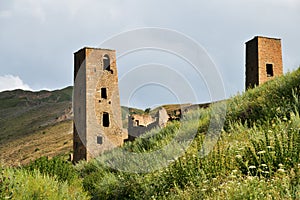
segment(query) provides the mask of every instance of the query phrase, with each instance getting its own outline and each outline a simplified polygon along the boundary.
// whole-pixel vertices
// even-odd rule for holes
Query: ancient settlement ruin
[[[144,115],[136,115],[128,116],[128,130],[124,130],[122,126],[121,111],[118,83],[118,76],[116,62],[116,55],[115,50],[85,47],[74,54],[74,97],[73,101],[74,120],[73,143],[73,161],[76,162],[83,159],[88,160],[102,153],[103,151],[114,148],[123,144],[125,140],[131,140],[135,138],[157,126],[161,127],[165,126],[169,118],[168,114],[164,109],[160,109],[155,117]],[[246,89],[254,87],[283,74],[281,46],[281,40],[279,39],[257,36],[246,43]]]

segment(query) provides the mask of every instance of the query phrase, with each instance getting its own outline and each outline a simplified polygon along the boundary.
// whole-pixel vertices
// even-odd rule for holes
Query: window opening
[[[103,114],[102,122],[104,127],[109,127],[109,122],[110,124],[109,119],[109,113],[105,112]]]
[[[105,88],[101,88],[101,98],[106,99],[107,99],[107,89]]]
[[[101,136],[97,136],[97,144],[103,144],[103,137]]]
[[[271,64],[266,64],[266,67],[267,77],[273,77],[274,73],[273,75],[273,65]]]
[[[113,74],[113,70],[111,70],[110,61],[110,59],[108,55],[106,55],[108,54],[104,55],[103,60],[103,70],[106,70],[111,72],[111,74]]]

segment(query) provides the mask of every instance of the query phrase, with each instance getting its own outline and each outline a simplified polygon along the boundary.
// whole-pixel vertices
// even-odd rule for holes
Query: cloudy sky
[[[300,0],[211,0],[207,1],[197,0],[106,0],[0,0],[0,59],[1,63],[0,78],[0,91],[18,88],[35,90],[46,89],[56,89],[65,87],[73,84],[73,53],[84,46],[98,47],[104,41],[122,32],[145,27],[156,27],[169,29],[177,31],[193,39],[204,48],[216,66],[223,80],[227,98],[244,90],[244,43],[257,35],[282,38],[284,70],[286,72],[297,68],[300,64],[299,48],[300,44]],[[118,67],[123,69],[122,73],[126,73],[125,66],[132,66],[137,65],[134,61],[138,54],[130,59],[125,58],[118,63]],[[137,100],[144,90],[152,90],[146,86],[133,95]],[[155,58],[160,56],[154,51]],[[140,107],[151,106],[141,104]],[[158,58],[154,63],[160,63]],[[207,101],[200,97],[200,101]],[[170,93],[170,97],[175,95]]]

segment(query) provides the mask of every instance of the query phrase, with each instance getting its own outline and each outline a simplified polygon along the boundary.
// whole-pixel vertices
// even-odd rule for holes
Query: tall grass
[[[243,123],[246,123],[251,126],[255,123],[263,123],[266,121],[271,120],[277,117],[281,118],[285,117],[289,117],[290,113],[300,108],[298,95],[299,97],[300,83],[299,85],[300,68],[295,71],[287,74],[265,83],[261,86],[249,90],[242,95],[238,95],[232,98],[228,101],[228,105],[225,129],[229,128],[228,127],[229,123],[240,121]]]
[[[37,170],[44,174],[54,177],[59,181],[67,181],[71,183],[75,181],[78,181],[78,175],[71,162],[65,161],[62,157],[58,157],[58,156],[51,159],[48,159],[50,158],[44,156],[37,159],[26,166],[25,167],[28,171],[32,171]]]
[[[236,158],[239,165],[240,170],[245,174],[249,174],[253,175],[258,176],[270,177],[278,171],[284,172],[284,171],[298,168],[298,164],[300,164],[300,136],[299,132],[300,128],[300,119],[298,114],[294,115],[291,115],[291,117],[288,121],[284,120],[277,119],[272,122],[270,126],[269,124],[259,127],[259,131],[261,135],[264,135],[264,138],[260,139],[251,139],[250,141],[251,145],[247,146],[244,151],[242,156],[237,156]]]
[[[84,192],[80,186],[76,185],[70,185],[66,182],[60,182],[49,176],[41,173],[35,170],[30,172],[24,169],[19,169],[7,168],[0,167],[0,199],[19,199],[23,200],[36,199],[47,199],[51,200],[64,199],[89,199],[88,195]]]

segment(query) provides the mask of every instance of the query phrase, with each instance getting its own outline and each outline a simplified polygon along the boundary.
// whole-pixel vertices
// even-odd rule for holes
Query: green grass
[[[68,182],[62,182],[58,181],[46,174],[41,174],[38,170],[31,171],[15,168],[4,168],[0,167],[1,174],[0,175],[0,199],[18,199],[22,200],[37,199],[47,199],[51,200],[64,199],[71,199],[69,200],[78,199],[89,199],[88,195],[82,189],[80,183],[73,182],[72,184],[68,184]]]

